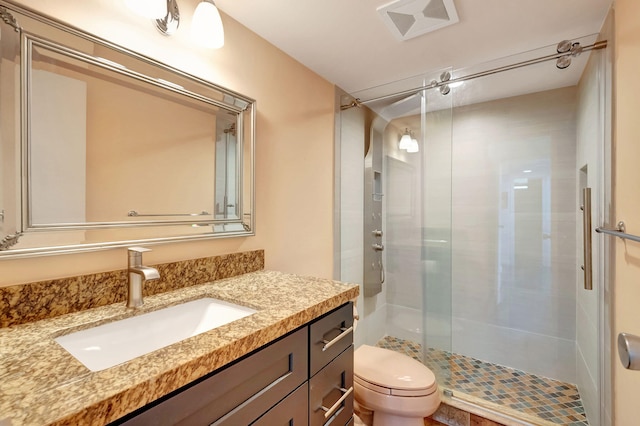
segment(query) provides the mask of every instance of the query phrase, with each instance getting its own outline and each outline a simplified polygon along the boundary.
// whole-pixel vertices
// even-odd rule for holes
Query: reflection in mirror
[[[225,127],[224,127],[220,137],[216,142],[216,174],[215,181],[216,185],[215,192],[215,219],[238,218],[237,206],[238,198],[236,192],[236,158],[239,153],[236,147],[236,133],[235,122]]]
[[[222,236],[253,235],[253,167],[255,104],[252,100],[93,37],[12,5],[6,8],[0,0],[0,14],[12,14],[20,28],[15,31],[3,18],[0,72],[1,91],[0,152],[0,242],[0,256],[33,255],[41,253],[75,251],[125,245],[135,242],[153,242]],[[9,30],[18,34],[5,38]]]

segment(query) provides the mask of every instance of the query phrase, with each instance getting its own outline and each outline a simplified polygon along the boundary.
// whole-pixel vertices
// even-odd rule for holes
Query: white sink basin
[[[92,371],[99,371],[133,359],[140,356],[255,313],[256,310],[211,298],[202,298],[137,316],[105,324],[56,338],[57,342],[88,368]]]

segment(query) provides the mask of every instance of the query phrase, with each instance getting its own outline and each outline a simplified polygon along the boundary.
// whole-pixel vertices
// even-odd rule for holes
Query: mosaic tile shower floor
[[[440,385],[453,391],[463,393],[515,411],[539,418],[550,423],[575,426],[587,426],[588,424],[579,393],[575,385],[531,374],[511,368],[478,360],[454,353],[428,348],[425,364],[433,371]],[[379,341],[377,346],[389,349],[406,354],[421,361],[421,344],[388,336]]]

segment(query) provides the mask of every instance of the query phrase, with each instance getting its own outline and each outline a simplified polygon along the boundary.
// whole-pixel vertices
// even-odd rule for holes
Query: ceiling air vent
[[[393,34],[400,40],[407,40],[458,22],[458,16],[454,5],[453,0],[397,0],[380,7],[377,10]]]

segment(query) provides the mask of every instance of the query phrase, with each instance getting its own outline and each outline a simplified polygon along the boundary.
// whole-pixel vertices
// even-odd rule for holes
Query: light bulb
[[[150,19],[157,19],[164,18],[167,14],[167,0],[125,0],[126,6],[132,11],[139,16],[144,17]]]
[[[214,3],[210,1],[203,1],[198,4],[195,10],[191,26],[191,37],[196,43],[204,47],[216,49],[224,46],[224,31],[222,21],[218,10]]]

